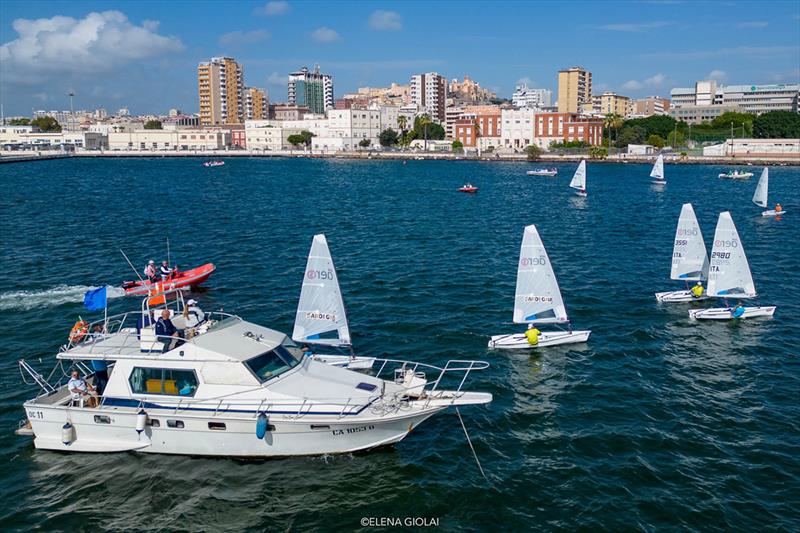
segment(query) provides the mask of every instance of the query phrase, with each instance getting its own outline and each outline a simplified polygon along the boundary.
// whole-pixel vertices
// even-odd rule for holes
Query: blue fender
[[[268,419],[265,413],[261,412],[257,417],[256,430],[256,435],[259,440],[264,438],[266,434],[268,427]]]

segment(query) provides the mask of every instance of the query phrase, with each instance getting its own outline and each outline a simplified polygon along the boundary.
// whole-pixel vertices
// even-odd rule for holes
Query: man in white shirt
[[[97,407],[97,398],[95,390],[91,385],[87,384],[83,378],[79,376],[79,372],[77,370],[73,370],[71,374],[71,378],[68,383],[68,388],[74,400],[82,400],[86,401],[89,407]]]
[[[186,321],[186,327],[196,327],[205,321],[205,313],[200,309],[196,300],[191,299],[186,302],[184,314]]]

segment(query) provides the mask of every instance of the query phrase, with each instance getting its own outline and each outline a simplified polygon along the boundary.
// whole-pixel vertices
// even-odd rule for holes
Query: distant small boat
[[[587,196],[586,187],[586,164],[585,160],[582,160],[579,165],[570,183],[570,187],[576,190],[576,194],[579,196],[586,197]]]
[[[737,170],[733,170],[735,171],[730,171],[726,173],[720,173],[718,177],[720,178],[735,179],[746,179],[752,177],[754,174],[751,172],[740,172]]]
[[[204,168],[205,167],[214,167],[221,166],[225,165],[225,162],[220,160],[216,160],[214,161],[207,161],[203,163]]]
[[[550,169],[538,169],[530,170],[526,172],[527,175],[536,176],[547,176],[549,177],[556,176],[558,171],[555,167]]]
[[[766,166],[762,172],[762,173],[752,200],[755,204],[763,208],[767,208],[768,204],[768,169]],[[777,203],[775,209],[768,209],[762,212],[762,216],[767,217],[779,216],[785,214],[786,211]]]
[[[475,193],[478,191],[478,187],[475,186],[470,183],[467,183],[458,189],[459,192],[470,193]]]
[[[657,159],[649,176],[653,178],[652,183],[660,185],[666,184],[664,172],[664,164],[663,155],[659,154]]]

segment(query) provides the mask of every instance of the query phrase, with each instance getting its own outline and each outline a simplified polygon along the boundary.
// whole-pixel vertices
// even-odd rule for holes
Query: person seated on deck
[[[200,309],[196,300],[191,299],[186,302],[186,306],[184,307],[183,316],[185,320],[187,328],[197,326],[205,321],[205,313]]]
[[[182,332],[175,327],[170,318],[170,310],[164,309],[155,326],[155,333],[158,340],[164,344],[162,351],[164,353],[183,344],[184,342],[182,338],[183,336]]]
[[[157,281],[156,269],[154,260],[150,260],[147,266],[145,267],[144,272],[145,277],[152,283],[156,283]]]
[[[167,281],[172,273],[172,269],[168,266],[168,261],[164,260],[159,270],[162,281]]]
[[[774,210],[776,213],[780,213],[783,211],[782,207],[780,203],[777,203]]]
[[[313,352],[309,346],[304,344],[301,348],[301,351],[304,357],[311,357],[313,356]]]
[[[541,335],[541,331],[536,328],[533,324],[529,324],[529,329],[525,333],[525,337],[527,338],[529,345],[534,346],[538,345],[540,333]]]
[[[68,389],[73,400],[85,400],[89,407],[97,407],[97,396],[94,387],[86,383],[77,370],[73,370],[71,373],[71,378],[68,383]]]
[[[742,303],[743,302],[739,302],[736,306],[732,311],[732,318],[738,319],[742,317],[743,316],[745,312],[745,308]]]
[[[695,298],[699,298],[703,296],[705,290],[703,286],[701,281],[698,281],[695,286],[694,285],[691,289],[692,297]]]

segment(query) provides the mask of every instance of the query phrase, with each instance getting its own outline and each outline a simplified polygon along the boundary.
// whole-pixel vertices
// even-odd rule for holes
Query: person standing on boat
[[[106,361],[100,360],[95,360],[91,360],[91,365],[95,373],[95,384],[98,395],[102,395],[109,379],[107,365]]]
[[[156,269],[154,260],[150,260],[147,266],[145,267],[144,272],[145,277],[152,283],[157,283]]]
[[[732,312],[732,318],[737,319],[742,318],[745,312],[745,308],[742,303],[743,302],[738,302],[738,303]]]
[[[182,336],[182,332],[175,327],[170,318],[170,310],[164,309],[155,326],[155,331],[157,339],[164,344],[162,351],[164,353],[183,344]]]
[[[196,300],[190,298],[186,303],[183,314],[186,321],[187,327],[194,327],[205,321],[205,313],[200,309]]]
[[[701,281],[698,281],[695,286],[691,288],[692,297],[694,298],[698,298],[702,297],[705,291]]]
[[[162,280],[163,281],[167,281],[172,273],[172,269],[168,266],[168,262],[164,259],[160,268],[160,273]]]
[[[541,331],[536,328],[533,324],[529,324],[529,329],[524,333],[528,341],[529,345],[534,346],[538,345],[540,333],[541,335]]]

